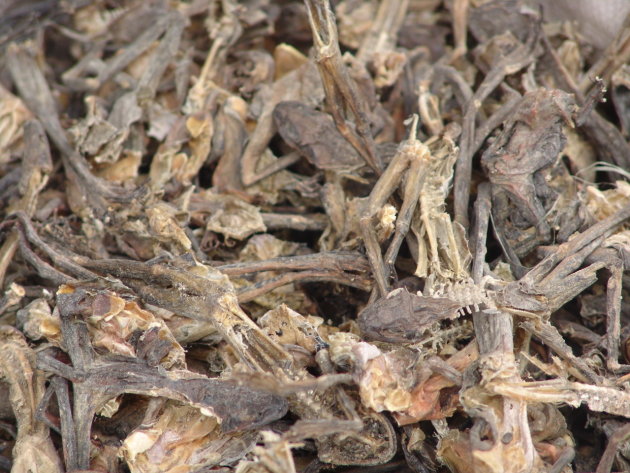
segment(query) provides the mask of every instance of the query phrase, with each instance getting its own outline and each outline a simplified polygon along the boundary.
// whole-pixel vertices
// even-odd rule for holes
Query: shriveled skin
[[[239,385],[234,381],[218,379],[211,379],[183,370],[165,371],[136,360],[131,361],[115,359],[95,359],[88,348],[83,353],[79,350],[70,351],[74,370],[90,374],[83,380],[78,374],[75,384],[79,383],[88,386],[93,398],[108,400],[123,393],[130,393],[154,396],[161,396],[190,404],[213,413],[221,419],[223,431],[228,432],[240,429],[256,428],[283,417],[289,407],[284,398],[272,393]],[[85,332],[77,329],[82,323],[82,319],[89,317],[93,312],[95,305],[99,303],[99,292],[84,287],[80,287],[68,292],[58,294],[58,305],[66,333],[75,337],[80,347],[90,347]],[[142,350],[144,358],[159,358],[164,355],[161,343],[152,343]],[[148,352],[155,350],[160,354],[153,357]],[[40,363],[47,364],[44,359],[40,358]]]
[[[365,338],[375,340],[396,343],[406,343],[415,342],[423,338],[435,323],[447,319],[453,319],[459,316],[462,305],[448,299],[435,297],[423,297],[410,293],[405,289],[400,289],[392,292],[386,297],[380,299],[367,307],[364,311],[359,314],[358,323]]]
[[[566,142],[562,129],[565,124],[572,124],[571,117],[577,109],[574,97],[560,90],[539,89],[525,95],[511,119],[506,122],[502,132],[482,156],[481,162],[492,184],[494,216],[499,222],[524,220],[528,226],[535,226],[539,237],[544,240],[550,238],[550,226],[544,219],[549,206],[543,205],[543,200],[549,200],[554,194],[546,183],[544,172],[554,166]],[[510,208],[510,204],[517,208]]]
[[[285,142],[305,156],[309,161],[319,169],[332,170],[347,170],[361,166],[364,162],[349,142],[339,133],[330,115],[315,110],[300,102],[294,101],[286,101],[278,104],[275,108],[273,114],[274,123]]]

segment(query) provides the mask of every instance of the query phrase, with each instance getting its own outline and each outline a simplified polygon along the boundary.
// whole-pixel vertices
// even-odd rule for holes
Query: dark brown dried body
[[[560,154],[566,143],[563,126],[572,124],[572,117],[577,109],[574,97],[560,90],[539,89],[524,96],[513,115],[505,124],[503,130],[482,156],[481,162],[492,184],[493,217],[496,225],[516,248],[517,254],[524,254],[537,245],[551,242],[551,228],[546,216],[566,186],[571,184],[571,179],[561,163],[557,163]],[[514,240],[530,227],[535,227],[534,241],[524,245]],[[572,229],[567,236],[579,228],[579,221],[575,221]],[[551,181],[555,181],[559,188],[554,189]]]
[[[358,322],[364,336],[368,339],[396,343],[415,342],[424,337],[429,329],[442,320],[457,318],[460,314],[461,305],[446,298],[424,297],[410,293],[405,289],[398,289],[365,308],[359,315]]]

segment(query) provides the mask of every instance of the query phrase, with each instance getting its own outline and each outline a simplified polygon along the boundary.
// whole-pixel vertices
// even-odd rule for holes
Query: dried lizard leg
[[[366,162],[379,175],[382,167],[376,151],[364,102],[360,98],[358,90],[348,74],[345,66],[342,62],[334,16],[330,7],[329,0],[305,0],[313,36],[316,59],[333,119],[339,131],[353,146]],[[356,122],[356,134],[343,117],[344,105],[352,111]]]
[[[204,266],[194,266],[182,268],[161,264],[149,265],[145,263],[125,260],[82,261],[84,266],[102,274],[111,274],[133,289],[147,302],[167,309],[196,320],[201,320],[213,323],[224,338],[236,351],[243,362],[256,371],[268,371],[279,365],[290,365],[293,359],[284,349],[266,335],[243,311],[238,304],[236,294],[226,278],[220,273]]]
[[[410,0],[383,0],[380,4],[376,15],[368,32],[364,37],[357,53],[357,59],[366,65],[373,75],[374,85],[379,88],[392,86],[401,75],[408,60],[408,54],[396,49],[398,34],[406,15]]]
[[[377,238],[372,223],[374,217],[395,191],[405,171],[407,171],[407,177],[403,193],[403,202],[396,223],[396,228],[394,236],[386,255],[386,261],[388,265],[392,265],[402,242],[408,231],[413,214],[418,202],[418,198],[426,176],[425,170],[430,155],[426,146],[416,139],[415,127],[417,123],[417,115],[413,122],[410,138],[402,143],[390,164],[374,186],[369,198],[367,210],[361,220],[361,229],[368,256],[380,291],[383,296],[387,293],[388,289],[387,275],[389,274],[385,266]]]
[[[74,254],[66,255],[55,249],[43,240],[37,233],[29,216],[24,211],[19,211],[12,215],[18,218],[20,231],[28,242],[43,251],[51,260],[55,265],[79,278],[88,280],[96,278],[96,275],[79,265],[73,258],[82,258]]]

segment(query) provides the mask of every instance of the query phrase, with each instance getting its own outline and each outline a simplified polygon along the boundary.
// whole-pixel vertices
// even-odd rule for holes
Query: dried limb
[[[379,88],[393,85],[401,74],[407,59],[406,54],[395,50],[398,34],[408,10],[409,0],[386,0],[380,3],[378,11],[370,29],[363,39],[356,56],[358,60],[367,64],[374,72],[374,85]]]
[[[382,166],[374,144],[364,100],[360,97],[359,92],[349,75],[343,62],[339,48],[337,30],[334,17],[328,0],[305,0],[313,36],[316,60],[327,97],[327,102],[336,125],[339,131],[352,145],[366,162],[376,173],[380,174]],[[345,107],[352,111],[355,121],[356,133],[345,119],[342,113]]]
[[[596,384],[602,384],[605,380],[599,375],[582,359],[574,355],[571,348],[567,345],[563,337],[558,333],[557,329],[548,323],[542,324],[537,324],[527,321],[521,323],[521,326],[537,337],[559,356],[563,359],[567,360],[586,381]]]
[[[519,398],[531,402],[564,403],[576,407],[584,403],[593,411],[604,412],[629,418],[630,414],[629,403],[630,397],[627,392],[615,388],[599,386],[561,380],[544,381],[503,384],[498,383],[491,386],[492,390],[498,394]]]
[[[220,271],[229,276],[235,276],[257,272],[268,271],[293,270],[310,270],[351,271],[364,272],[369,269],[368,263],[363,255],[347,252],[330,252],[326,253],[319,253],[308,255],[275,258],[270,260],[240,263],[217,266]]]
[[[418,116],[412,122],[409,139],[400,144],[395,156],[372,190],[365,215],[361,218],[361,228],[366,249],[381,296],[387,294],[389,286],[388,279],[392,273],[394,260],[406,235],[422,189],[426,178],[428,174],[427,170],[431,157],[429,149],[416,138]],[[403,191],[404,199],[396,223],[395,233],[386,255],[384,261],[373,226],[372,220],[391,196],[396,189],[396,183],[400,182],[403,172],[409,175]]]
[[[29,216],[24,211],[17,211],[14,215],[17,219],[20,232],[28,242],[44,252],[51,260],[57,266],[79,278],[88,280],[96,278],[96,274],[87,270],[72,259],[77,255],[70,254],[70,256],[65,255],[45,242],[38,234]],[[37,264],[34,268],[38,269]]]
[[[391,51],[395,47],[398,33],[407,12],[409,1],[405,0],[397,2],[386,0],[380,4],[377,14],[357,53],[357,59],[366,62],[374,55]]]
[[[91,347],[83,318],[90,316],[96,301],[94,292],[87,289],[65,286],[57,295],[63,339],[72,363],[72,368],[57,360],[54,355],[42,352],[38,358],[38,367],[55,375],[72,381],[73,389],[72,408],[61,417],[61,428],[74,431],[73,437],[66,437],[70,441],[74,439],[75,445],[67,444],[67,453],[77,452],[75,456],[66,457],[67,469],[88,468],[90,456],[90,432],[93,417],[107,401],[125,393],[131,393],[164,397],[186,403],[198,408],[207,410],[218,418],[225,432],[245,428],[253,428],[263,425],[284,415],[287,406],[283,399],[271,394],[254,390],[221,380],[211,379],[185,371],[172,370],[168,372],[138,361],[122,361],[99,359]],[[60,383],[55,390],[61,405],[65,398],[60,398],[64,383]],[[244,402],[234,410],[236,398]],[[152,349],[163,350],[158,343]]]
[[[446,81],[454,87],[454,92],[458,102],[462,109],[465,110],[473,95],[471,87],[459,71],[457,71],[454,67],[441,64],[437,64],[434,68],[434,84],[437,85],[442,81]]]

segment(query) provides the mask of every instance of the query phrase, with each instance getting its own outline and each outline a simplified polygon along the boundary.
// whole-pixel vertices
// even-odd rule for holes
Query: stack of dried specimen
[[[89,2],[74,0],[20,6],[10,1],[0,7],[0,197],[3,205],[0,256],[1,303],[0,469],[15,471],[199,472],[224,471],[259,473],[336,471],[353,464],[399,471],[514,472],[627,471],[630,467],[630,337],[625,270],[630,261],[630,211],[628,111],[630,19],[608,18],[611,10],[599,6],[592,20],[534,0],[357,0]],[[594,34],[600,21],[613,24],[607,34]]]

